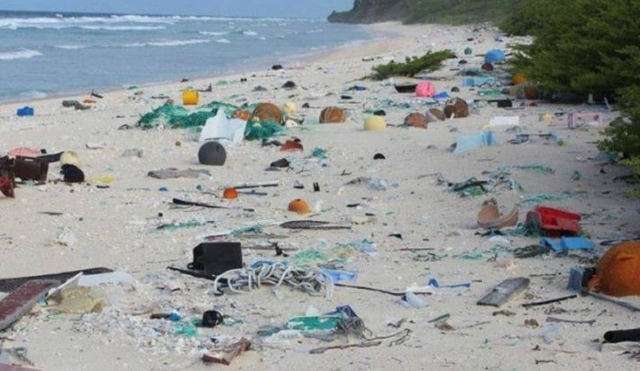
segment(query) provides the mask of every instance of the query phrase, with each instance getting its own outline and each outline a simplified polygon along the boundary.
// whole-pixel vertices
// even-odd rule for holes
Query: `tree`
[[[640,85],[640,77],[637,73],[639,65],[640,25],[636,15],[640,13],[640,2],[633,0],[568,0],[552,5],[554,11],[550,12],[543,6],[546,1],[531,4],[532,17],[540,19],[544,16],[544,23],[541,28],[536,28],[540,21],[530,25],[537,34],[534,42],[530,45],[524,45],[517,48],[518,53],[513,63],[515,69],[549,89],[564,92],[578,93],[585,97],[591,93],[597,96],[614,98],[623,94],[625,88]]]

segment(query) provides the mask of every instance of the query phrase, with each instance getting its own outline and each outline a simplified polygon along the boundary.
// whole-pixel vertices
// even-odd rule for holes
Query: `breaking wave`
[[[208,43],[212,41],[208,39],[192,39],[188,40],[179,40],[159,41],[149,42],[133,43],[118,45],[111,45],[111,47],[125,47],[129,48],[153,46],[158,47],[171,47],[188,45]]]
[[[152,42],[146,43],[147,45],[154,46],[179,46],[196,44],[207,43],[211,42],[211,40],[205,39],[192,39],[190,40],[174,40],[170,41]]]
[[[221,32],[205,31],[202,31],[198,32],[202,35],[209,36],[221,36],[229,34],[229,32]]]
[[[54,45],[54,48],[69,50],[73,50],[84,49],[88,47],[85,45]]]
[[[167,28],[164,26],[81,26],[78,28],[89,30],[97,30],[118,31],[141,31],[162,30]]]
[[[0,60],[6,60],[4,61],[19,59],[28,59],[39,56],[42,56],[42,53],[36,50],[26,49],[19,49],[12,51],[4,52],[0,52]]]

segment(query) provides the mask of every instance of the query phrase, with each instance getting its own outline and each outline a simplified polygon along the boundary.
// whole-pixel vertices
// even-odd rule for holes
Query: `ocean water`
[[[67,93],[71,94],[155,83],[176,82],[183,78],[195,78],[270,68],[274,64],[291,62],[292,56],[299,56],[338,46],[361,42],[376,37],[359,26],[334,24],[318,19],[237,18],[213,17],[95,14],[0,11],[0,102],[19,101]]]

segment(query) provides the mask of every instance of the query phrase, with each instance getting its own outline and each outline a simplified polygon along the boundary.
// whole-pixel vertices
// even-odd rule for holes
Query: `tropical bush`
[[[640,11],[640,0],[568,0],[562,1],[542,0],[526,6],[501,25],[509,32],[519,34],[528,32],[536,36],[533,44],[517,46],[512,63],[514,70],[525,75],[542,86],[557,92],[577,94],[585,100],[590,93],[598,100],[608,98],[610,102],[617,101],[629,123],[604,130],[605,138],[597,144],[604,150],[622,152],[628,157],[640,156],[640,72],[640,22],[636,19]]]
[[[440,69],[446,59],[454,58],[457,56],[450,50],[444,50],[435,52],[430,51],[420,57],[415,56],[406,58],[404,63],[396,63],[394,60],[386,64],[377,65],[372,68],[373,73],[365,77],[374,80],[383,80],[395,76],[399,76],[412,77],[421,72],[431,72]]]

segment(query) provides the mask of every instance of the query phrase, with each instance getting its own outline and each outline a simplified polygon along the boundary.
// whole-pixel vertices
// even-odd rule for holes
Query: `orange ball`
[[[226,188],[223,193],[223,198],[228,199],[235,199],[238,197],[238,193],[236,189],[234,188]]]
[[[514,85],[519,85],[525,82],[526,80],[525,76],[522,74],[517,74],[513,77],[513,81]]]
[[[296,199],[292,201],[291,201],[288,206],[288,211],[294,212],[301,215],[306,214],[307,214],[311,211],[307,202],[301,199]]]

